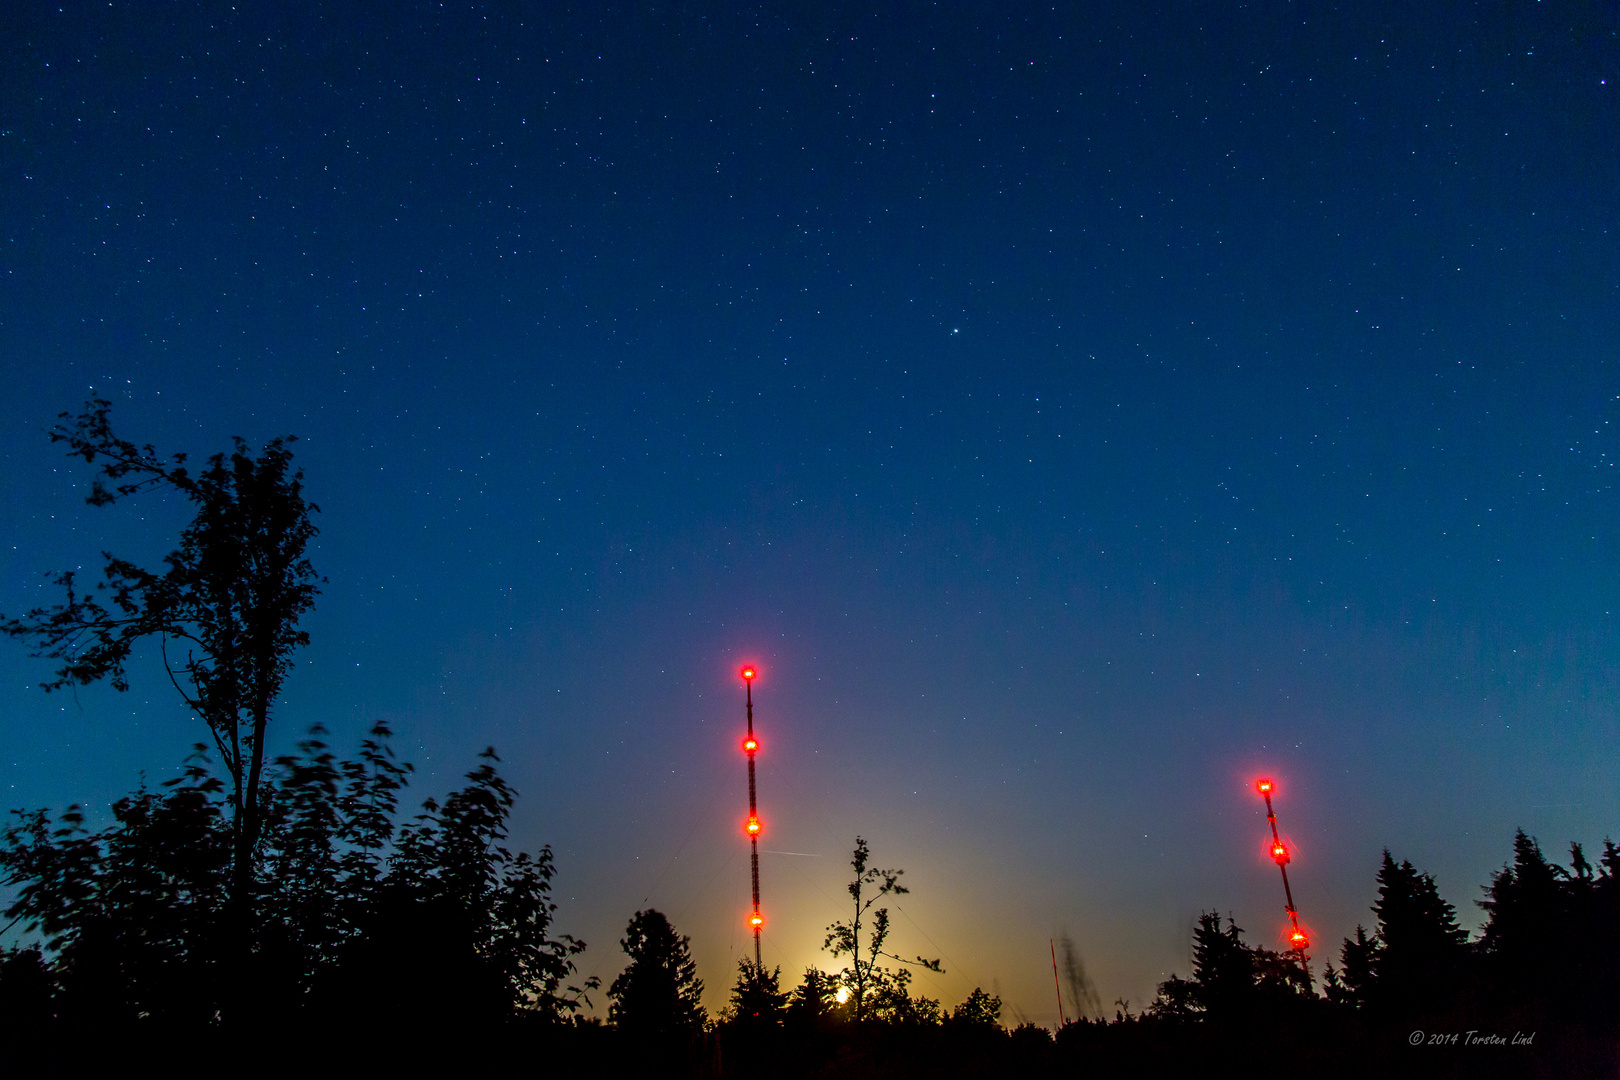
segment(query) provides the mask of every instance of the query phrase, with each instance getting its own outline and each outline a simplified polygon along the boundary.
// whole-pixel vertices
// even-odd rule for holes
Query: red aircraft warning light
[[[757,817],[750,817],[745,826],[745,831],[751,836],[758,836],[762,830],[762,825]]]
[[[741,670],[741,677],[746,681],[751,682],[756,676],[756,669],[751,665],[746,665]]]
[[[764,921],[762,915],[756,911],[751,916],[749,920],[749,924],[757,933],[762,926]]]
[[[1269,779],[1262,779],[1256,782],[1256,790],[1263,795],[1269,794],[1273,789],[1273,782]]]
[[[752,737],[748,737],[743,741],[742,746],[746,753],[751,754],[755,753],[759,747],[758,741]]]

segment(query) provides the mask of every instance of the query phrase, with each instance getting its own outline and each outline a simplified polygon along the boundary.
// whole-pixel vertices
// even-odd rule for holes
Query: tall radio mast
[[[760,890],[758,841],[762,828],[757,812],[755,756],[760,744],[754,735],[751,687],[757,670],[751,665],[741,668],[741,675],[745,683],[747,730],[743,748],[747,756],[748,777],[749,814],[745,827],[751,846],[752,910],[749,923],[753,932],[756,972],[762,971],[760,937],[763,919],[760,909]]]
[[[1296,908],[1292,899],[1286,868],[1291,859],[1288,849],[1280,840],[1272,803],[1273,781],[1269,779],[1262,779],[1256,782],[1256,790],[1264,797],[1272,839],[1270,854],[1279,867],[1285,891],[1286,910],[1291,928],[1288,937],[1292,951],[1301,965],[1308,972],[1308,956],[1305,951],[1309,945],[1308,937],[1299,924]]]

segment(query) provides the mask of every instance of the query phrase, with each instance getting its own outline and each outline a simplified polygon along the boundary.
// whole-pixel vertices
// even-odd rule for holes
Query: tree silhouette
[[[409,767],[395,763],[387,747],[388,729],[379,723],[357,762],[334,762],[317,728],[294,755],[274,761],[265,791],[264,828],[254,854],[256,1018],[264,1022],[341,1016],[359,1026],[417,1016],[441,1024],[499,1023],[520,1015],[554,1021],[572,1011],[595,983],[564,987],[583,943],[551,935],[551,851],[512,854],[501,844],[514,794],[497,773],[492,751],[442,806],[429,798],[419,818],[402,830],[393,827],[394,797]],[[198,749],[182,777],[161,793],[143,789],[113,805],[114,825],[91,835],[77,806],[52,821],[44,811],[18,812],[0,839],[0,870],[18,890],[5,915],[43,933],[53,1012],[74,1022],[211,1025],[229,999],[223,929],[229,901],[232,834],[221,782],[209,774]]]
[[[788,997],[780,988],[780,968],[767,970],[748,959],[738,961],[738,976],[731,993],[730,1010],[732,1022],[738,1026],[754,1029],[766,1029],[781,1026]]]
[[[840,981],[838,977],[813,968],[807,968],[799,984],[789,996],[787,1007],[787,1018],[789,1022],[801,1027],[813,1027],[829,1017],[836,1004],[836,996]]]
[[[887,907],[872,912],[864,953],[861,938],[870,908],[884,897],[908,894],[909,890],[898,883],[904,871],[879,869],[868,866],[870,855],[868,844],[857,835],[851,863],[855,876],[846,888],[853,903],[852,918],[846,922],[836,922],[829,926],[823,947],[835,957],[849,955],[851,964],[843,971],[843,984],[849,988],[856,1021],[867,1020],[875,1004],[881,1004],[891,1011],[898,1009],[905,1012],[910,971],[894,971],[878,963],[884,958],[942,973],[939,960],[919,957],[908,959],[883,950],[890,930]]]
[[[1331,1000],[1353,1005],[1365,1003],[1374,993],[1373,987],[1376,977],[1376,963],[1379,944],[1363,926],[1358,925],[1353,938],[1344,940],[1341,950],[1341,971],[1333,972],[1330,965],[1326,978],[1328,995]]]
[[[1294,955],[1244,944],[1240,927],[1229,918],[1224,922],[1217,912],[1203,912],[1193,932],[1193,972],[1191,980],[1173,976],[1160,985],[1155,1001],[1148,1007],[1150,1015],[1178,1020],[1251,1018],[1262,1005],[1282,1003],[1312,996],[1307,977]]]
[[[696,1034],[702,1031],[705,1015],[701,1004],[702,986],[689,951],[690,939],[677,933],[664,914],[652,909],[637,912],[630,921],[620,947],[631,958],[628,966],[613,982],[607,994],[613,1003],[610,1009],[610,1021],[623,1031],[639,1039],[655,1041]]]
[[[1256,973],[1253,952],[1242,942],[1242,930],[1230,919],[1223,928],[1221,916],[1213,911],[1202,914],[1194,931],[1193,952],[1193,979],[1197,988],[1196,1000],[1207,1012],[1218,1014],[1235,1011],[1245,1006],[1251,996]]]
[[[1496,873],[1486,889],[1487,899],[1477,902],[1489,915],[1480,944],[1485,964],[1499,995],[1506,999],[1563,998],[1567,975],[1566,903],[1561,884],[1569,875],[1559,866],[1548,861],[1536,841],[1521,829],[1515,832],[1512,863]]]
[[[219,1005],[221,928],[227,907],[230,834],[216,796],[219,787],[195,757],[185,776],[164,795],[143,788],[113,804],[114,826],[96,835],[87,832],[81,809],[71,806],[52,829],[44,811],[14,814],[17,820],[0,839],[0,865],[20,888],[6,915],[41,930],[54,959],[59,1016],[112,1024],[146,1018],[156,1023],[205,1024]]]
[[[595,983],[563,987],[584,945],[567,935],[549,936],[555,908],[549,897],[555,862],[548,846],[534,856],[505,848],[506,820],[516,796],[494,768],[499,760],[492,748],[481,753],[482,763],[466,775],[467,784],[444,801],[424,800],[420,814],[396,832],[386,874],[373,882],[368,860],[350,860],[356,874],[346,889],[375,899],[359,906],[365,914],[342,965],[340,998],[367,984],[390,985],[426,1017],[498,1017],[520,1010],[553,1020],[572,1010]],[[386,755],[373,749],[369,757],[371,768],[348,766],[342,771],[357,779],[359,795],[381,784],[386,799],[398,777],[385,769]],[[367,816],[376,813],[365,797],[347,800]],[[385,839],[365,826],[354,825],[353,833]]]
[[[979,987],[975,987],[964,1001],[951,1012],[950,1019],[954,1024],[974,1027],[999,1028],[1002,1005],[1000,997],[988,994]]]
[[[34,655],[62,662],[47,690],[108,680],[121,692],[129,687],[125,664],[137,640],[157,638],[170,680],[188,705],[205,721],[229,778],[234,945],[237,965],[247,958],[254,855],[262,824],[266,731],[295,650],[309,641],[298,621],[313,605],[320,581],[304,552],[317,531],[310,517],[319,509],[303,498],[302,473],[291,470],[290,438],[273,439],[256,458],[239,438],[232,454],[216,453],[196,475],[185,468],[186,454],[163,458],[153,448],[118,438],[110,428],[108,400],[97,398],[77,417],[61,414],[50,440],[67,444],[70,455],[100,466],[86,502],[103,507],[151,487],[177,493],[193,504],[197,513],[158,573],[106,554],[102,578],[91,593],[80,592],[74,570],[53,577],[66,594],[63,603],[0,621],[4,633],[33,643]]]
[[[341,868],[336,858],[341,817],[338,805],[339,771],[323,739],[324,729],[318,724],[298,747],[300,754],[277,758],[279,777],[269,801],[260,849],[256,911],[257,979],[261,987],[261,1010],[268,1002],[293,1001],[312,990],[336,960],[344,939]]]
[[[1342,982],[1347,991],[1347,999],[1391,1016],[1404,1016],[1421,1009],[1433,1009],[1450,998],[1466,958],[1466,932],[1457,926],[1455,909],[1440,897],[1432,876],[1418,872],[1408,860],[1397,864],[1386,848],[1378,875],[1378,898],[1372,909],[1378,920],[1372,936],[1359,926],[1355,939],[1346,941],[1341,952]]]
[[[1595,868],[1588,860],[1580,843],[1571,843],[1570,875],[1563,886],[1567,924],[1582,929],[1584,944],[1582,948],[1565,951],[1567,965],[1565,976],[1583,999],[1578,1005],[1599,1014],[1607,1010],[1612,1015],[1620,995],[1620,916],[1620,884],[1615,881],[1613,874],[1619,852],[1606,840],[1604,854]]]

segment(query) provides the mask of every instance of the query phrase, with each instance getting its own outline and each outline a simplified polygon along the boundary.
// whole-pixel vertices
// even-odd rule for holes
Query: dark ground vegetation
[[[350,760],[338,760],[318,729],[267,772],[260,838],[252,858],[251,950],[234,949],[231,802],[199,751],[176,781],[120,799],[106,828],[89,831],[83,810],[16,812],[0,843],[0,866],[13,892],[6,913],[35,943],[8,947],[0,958],[0,1044],[14,1064],[39,1054],[53,1061],[252,1053],[244,1069],[454,1065],[468,1061],[593,1073],[730,1077],[1183,1077],[1272,1071],[1309,1076],[1617,1076],[1620,924],[1620,850],[1608,842],[1595,865],[1573,844],[1568,867],[1555,864],[1523,833],[1485,890],[1486,931],[1470,942],[1429,876],[1385,853],[1371,925],[1343,944],[1338,962],[1312,982],[1291,955],[1245,944],[1241,929],[1213,912],[1198,921],[1189,976],[1168,979],[1145,1010],[1070,1023],[1055,1034],[1035,1026],[1003,1027],[1000,1000],[978,990],[953,1010],[911,992],[905,971],[868,963],[862,1014],[833,996],[851,973],[811,970],[785,989],[779,971],[740,964],[726,1010],[708,1017],[686,941],[659,911],[636,912],[620,944],[630,963],[607,991],[608,1021],[582,1017],[581,1002],[601,988],[574,978],[581,943],[553,931],[551,851],[513,853],[503,845],[514,796],[487,750],[461,789],[399,821],[399,795],[411,768],[396,760],[379,725]]]

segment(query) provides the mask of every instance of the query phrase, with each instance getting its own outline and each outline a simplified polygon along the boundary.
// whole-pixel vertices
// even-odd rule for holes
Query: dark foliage
[[[966,999],[949,1014],[947,1023],[964,1028],[991,1029],[999,1029],[1002,1003],[998,996],[988,994],[979,987],[975,987]]]
[[[836,1004],[836,994],[839,984],[838,977],[810,967],[805,972],[800,983],[789,996],[786,1013],[788,1022],[802,1028],[812,1028],[825,1022],[832,1017]]]
[[[441,805],[429,799],[414,822],[395,828],[396,795],[410,768],[393,761],[386,726],[377,725],[357,761],[336,762],[316,730],[293,757],[279,759],[263,792],[263,828],[253,853],[254,920],[249,929],[253,1016],[259,1023],[391,1020],[418,1014],[438,1022],[503,1023],[525,1016],[554,1023],[573,1011],[588,987],[565,987],[582,943],[551,935],[551,851],[512,854],[502,843],[514,794],[496,772],[493,751]],[[208,774],[199,749],[183,777],[158,793],[143,788],[113,806],[113,825],[91,834],[77,806],[52,821],[44,811],[19,812],[0,840],[0,868],[19,890],[6,916],[43,935],[44,952],[13,951],[0,974],[0,997],[43,979],[47,1014],[64,1022],[204,1031],[219,1024],[229,989],[222,978],[234,835],[220,781]]]
[[[266,731],[296,650],[309,642],[299,620],[313,607],[320,580],[305,554],[317,531],[311,518],[319,509],[304,499],[302,474],[291,467],[290,439],[273,439],[256,458],[239,438],[231,454],[214,454],[199,473],[188,470],[184,453],[166,457],[113,434],[107,400],[94,398],[77,418],[63,412],[49,438],[67,445],[69,454],[99,468],[86,502],[102,507],[151,488],[177,494],[195,507],[195,515],[158,572],[104,552],[103,580],[86,593],[71,570],[53,576],[65,596],[61,603],[0,620],[0,631],[33,644],[36,656],[61,662],[46,690],[106,681],[120,691],[130,688],[125,664],[136,642],[150,638],[159,643],[169,679],[188,707],[205,721],[228,777],[231,883],[231,977],[238,989],[249,984],[245,970],[256,854],[268,799],[264,790]]]
[[[1434,1003],[1452,998],[1467,967],[1467,933],[1457,925],[1454,908],[1440,897],[1432,876],[1418,872],[1409,861],[1397,863],[1386,849],[1378,875],[1378,900],[1372,907],[1378,923],[1372,936],[1358,926],[1355,939],[1346,941],[1341,952],[1342,974],[1330,987],[1330,997],[1369,1008],[1371,1012],[1384,1016],[1418,1017]]]
[[[1614,1075],[1620,1056],[1620,910],[1620,853],[1608,840],[1598,867],[1590,864],[1579,844],[1572,844],[1568,870],[1549,861],[1536,841],[1520,830],[1513,839],[1513,861],[1494,874],[1479,905],[1488,915],[1482,934],[1473,942],[1457,923],[1455,909],[1440,897],[1433,878],[1385,851],[1377,878],[1376,926],[1372,933],[1361,927],[1341,948],[1341,970],[1328,976],[1327,996],[1368,1026],[1369,1039],[1390,1044],[1414,1031],[1533,1034],[1536,1041],[1509,1060],[1474,1059],[1475,1067],[1492,1075],[1520,1075],[1516,1071],[1487,1072],[1515,1059],[1526,1075]],[[1450,1069],[1447,1059],[1433,1058],[1430,1066]]]
[[[1311,1077],[1580,1077],[1613,1075],[1620,1044],[1613,993],[1619,852],[1609,843],[1596,866],[1575,846],[1567,869],[1551,864],[1527,836],[1485,891],[1486,933],[1469,943],[1430,877],[1387,855],[1379,871],[1374,928],[1345,943],[1342,968],[1315,994],[1294,956],[1248,945],[1231,920],[1206,912],[1194,928],[1191,976],[1169,978],[1145,1014],[1121,1004],[1111,1020],[1079,1020],[1052,1034],[1030,1025],[1003,1029],[997,997],[977,988],[948,1013],[924,998],[883,1002],[895,984],[876,985],[865,1021],[835,999],[840,977],[812,970],[786,995],[778,972],[741,964],[727,1015],[707,1033],[688,943],[658,911],[638,912],[622,942],[631,964],[612,986],[613,1024],[564,1022],[578,996],[562,986],[578,943],[549,937],[549,855],[526,860],[501,848],[512,796],[487,756],[461,789],[396,829],[393,806],[409,767],[395,763],[378,728],[356,762],[334,761],[317,730],[295,756],[276,762],[255,873],[264,916],[254,929],[260,982],[286,1015],[282,1031],[319,1032],[319,1017],[337,1017],[357,1067],[462,1068],[472,1046],[493,1066],[543,1059],[557,1070],[618,1074],[725,1077],[1177,1077],[1254,1071],[1274,1062]],[[19,814],[0,851],[19,893],[12,910],[43,934],[42,949],[13,948],[0,956],[0,1028],[11,1041],[62,1024],[123,1032],[120,1049],[140,1033],[165,1032],[195,1049],[217,1032],[218,952],[210,946],[229,892],[229,809],[200,760],[178,782],[119,801],[110,828],[90,834],[80,812]],[[1411,1032],[1534,1032],[1532,1047],[1413,1047]],[[1587,929],[1579,944],[1535,958],[1545,917]]]
[[[1173,976],[1159,987],[1159,995],[1148,1011],[1155,1018],[1187,1022],[1204,1019],[1222,1022],[1247,1022],[1264,1011],[1294,1009],[1300,1002],[1314,1000],[1306,973],[1292,955],[1244,944],[1241,930],[1232,920],[1223,923],[1219,913],[1207,912],[1201,915],[1193,933],[1193,972],[1191,980]]]
[[[648,908],[633,915],[620,946],[631,960],[607,992],[612,1002],[610,1020],[618,1030],[637,1040],[658,1043],[684,1040],[701,1032],[706,1018],[701,1003],[703,985],[690,954],[690,939],[677,933],[663,913]]]
[[[738,977],[733,987],[728,1010],[728,1022],[737,1028],[756,1029],[769,1029],[781,1026],[785,1017],[788,995],[780,990],[780,968],[768,970],[746,959],[738,962]]]

